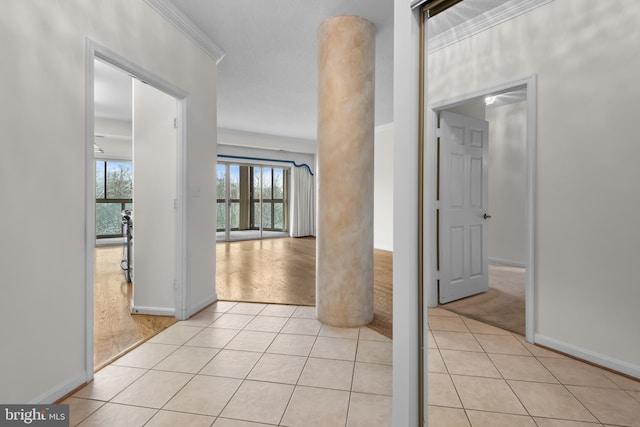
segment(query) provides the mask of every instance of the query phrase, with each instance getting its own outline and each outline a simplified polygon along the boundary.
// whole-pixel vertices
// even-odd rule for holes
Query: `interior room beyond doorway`
[[[219,300],[249,302],[315,306],[315,285],[316,241],[315,237],[294,238],[286,237],[271,239],[224,242],[218,242],[216,246],[216,289]],[[392,264],[393,252],[374,249],[374,320],[367,326],[389,338],[392,336]]]
[[[217,162],[217,228],[216,241],[222,241],[245,240],[287,236],[289,229],[289,206],[290,168],[266,165]]]
[[[95,56],[94,61],[93,129],[94,133],[92,168],[95,172],[88,188],[93,187],[95,199],[90,201],[95,215],[94,247],[92,252],[93,282],[91,298],[93,319],[93,368],[98,369],[176,322],[175,316],[162,313],[149,313],[136,307],[167,307],[172,315],[174,275],[176,213],[173,202],[176,198],[177,176],[176,142],[177,104],[176,98],[140,81],[118,66]],[[165,303],[152,301],[149,296],[168,295]],[[132,219],[137,214],[135,228],[129,220],[125,228],[125,218]],[[159,208],[157,200],[169,208]],[[158,231],[162,231],[162,240],[157,239]],[[151,274],[158,274],[160,279],[153,278]],[[167,219],[164,223],[158,222],[160,218]],[[131,314],[143,311],[148,314]]]
[[[488,125],[488,152],[487,159],[488,179],[486,191],[488,196],[485,220],[487,226],[488,288],[484,292],[441,305],[442,307],[466,316],[522,335],[526,334],[525,308],[526,246],[526,208],[527,162],[526,145],[527,111],[526,88],[520,88],[471,100],[446,110],[458,114],[486,121]]]

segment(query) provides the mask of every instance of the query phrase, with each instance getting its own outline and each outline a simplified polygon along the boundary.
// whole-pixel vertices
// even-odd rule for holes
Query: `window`
[[[216,187],[217,185],[217,193],[216,216],[217,231],[224,231],[226,224],[226,164],[217,164],[216,172],[217,176]]]
[[[251,202],[253,206],[251,221],[252,229],[259,229],[261,224],[263,230],[274,231],[287,231],[288,226],[285,215],[285,206],[287,202],[287,189],[285,183],[285,176],[289,171],[281,168],[260,167],[251,167],[253,178],[253,188]],[[260,223],[260,211],[261,213],[262,223]],[[260,199],[260,193],[262,193],[262,199]]]
[[[133,192],[133,166],[131,161],[100,160],[96,160],[96,238],[120,237],[122,235],[121,220],[121,212],[125,209],[132,210],[133,206],[133,202],[132,198]]]
[[[238,231],[261,230],[279,232],[286,232],[288,228],[288,201],[289,169],[254,165],[246,165],[223,163],[217,163],[217,182],[217,232],[224,233],[228,225],[230,232]]]

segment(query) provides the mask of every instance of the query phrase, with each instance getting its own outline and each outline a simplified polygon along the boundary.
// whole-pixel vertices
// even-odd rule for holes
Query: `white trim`
[[[225,51],[214,42],[197,26],[169,0],[145,0],[146,3],[179,29],[197,45],[202,49],[218,63],[225,57]]]
[[[412,0],[410,5],[411,9],[414,9],[419,7],[428,1],[430,0]]]
[[[256,160],[249,158],[245,158],[240,155],[232,157],[224,157],[224,155],[220,155],[216,157],[217,163],[226,164],[235,164],[251,166],[260,166],[277,167],[283,169],[288,169],[290,170],[295,167],[292,163],[285,162],[274,159]],[[223,144],[218,144],[219,146]]]
[[[218,128],[218,145],[238,146],[262,149],[292,152],[297,153],[312,154],[316,155],[317,147],[316,141],[308,139],[288,137],[245,131],[225,128]]]
[[[28,404],[49,404],[57,400],[66,395],[75,389],[87,383],[85,372],[82,372],[74,376],[70,379],[59,384],[31,400]]]
[[[440,203],[436,199],[438,178],[437,151],[436,144],[428,143],[435,140],[440,133],[437,127],[437,115],[430,113],[429,108],[425,106],[424,111],[424,122],[426,133],[424,140],[423,167],[424,172],[423,181],[423,260],[423,292],[427,297],[428,307],[437,307],[439,302],[437,281],[439,280],[439,273],[437,269],[437,249],[436,245],[437,237],[437,211],[440,207]],[[425,84],[425,101],[427,89]],[[428,251],[427,248],[436,248]],[[424,68],[427,68],[426,62]],[[428,57],[424,60],[428,61]]]
[[[519,261],[510,260],[499,258],[489,257],[488,260],[491,263],[501,264],[502,265],[515,267],[526,268],[526,263]]]
[[[393,282],[406,285],[397,287],[393,294],[393,331],[392,426],[421,426],[426,423],[427,409],[427,351],[421,359],[420,352],[427,347],[419,348],[422,340],[425,344],[428,331],[426,327],[426,307],[418,304],[419,269],[418,246],[418,174],[419,110],[420,28],[421,17],[418,10],[411,10],[407,0],[394,0],[394,85],[393,108],[394,114],[393,175],[393,252]],[[420,401],[420,366],[423,366],[423,401]],[[423,326],[419,324],[420,311],[425,313]],[[424,408],[424,421],[418,417]]]
[[[92,381],[94,367],[93,356],[94,336],[93,331],[94,301],[94,269],[95,223],[95,191],[93,183],[95,175],[95,161],[93,149],[94,139],[94,59],[99,59],[115,66],[176,99],[178,124],[180,130],[177,134],[177,181],[176,198],[179,202],[176,211],[176,294],[175,309],[144,307],[136,307],[137,312],[150,314],[175,315],[179,320],[183,320],[188,307],[190,294],[190,287],[187,266],[188,231],[186,202],[184,203],[188,181],[187,138],[187,115],[188,93],[103,46],[102,46],[87,37],[86,41],[85,62],[86,75],[85,82],[85,210],[85,365],[85,382]]]
[[[491,87],[435,103],[427,107],[425,113],[427,126],[431,125],[431,130],[427,129],[425,153],[425,172],[428,166],[435,170],[436,155],[433,141],[435,141],[435,125],[437,118],[437,113],[443,109],[460,105],[470,100],[484,97],[491,94],[503,93],[515,89],[526,87],[527,93],[527,122],[526,145],[527,154],[526,227],[526,239],[525,310],[526,336],[527,341],[534,342],[535,326],[535,229],[536,219],[535,215],[537,131],[537,78],[535,74],[527,77]],[[429,295],[430,307],[437,307],[437,299],[432,299],[438,294],[437,283],[435,279],[436,246],[435,233],[428,237],[427,231],[432,229],[426,227],[435,227],[435,190],[425,184],[425,217],[424,222],[425,236],[424,243],[426,247],[424,253],[431,259],[423,261],[425,268],[425,279],[429,278],[429,282],[424,283],[425,293]],[[433,183],[437,182],[434,176],[429,176]]]
[[[640,379],[640,366],[623,361],[570,344],[539,334],[535,334],[535,342],[544,346],[578,358],[618,372]]]
[[[102,153],[94,153],[94,159],[99,160],[117,160],[128,161],[132,161],[132,157],[130,156],[122,156],[106,155]]]
[[[176,310],[172,308],[160,307],[156,307],[136,306],[132,304],[130,310],[131,308],[131,313],[136,314],[162,315],[163,316],[175,316]],[[183,318],[178,320],[184,320]]]
[[[191,316],[210,305],[211,304],[218,301],[217,295],[215,295],[194,306],[189,308],[189,312],[187,318],[191,317]]]
[[[95,137],[121,140],[128,141],[132,141],[132,136],[130,135],[121,135],[111,134],[101,133],[97,133],[94,135]]]
[[[109,238],[95,239],[95,247],[114,246],[119,246],[123,245],[124,241],[124,237],[113,237]]]
[[[189,225],[188,220],[188,207],[187,198],[190,193],[190,183],[188,171],[188,143],[187,114],[189,101],[186,97],[181,100],[177,99],[176,117],[177,121],[177,130],[176,135],[177,139],[176,174],[177,179],[176,194],[176,255],[175,284],[175,315],[178,320],[187,320],[191,295],[190,276],[188,266],[189,253],[188,238]]]
[[[85,253],[84,257],[85,287],[85,361],[84,365],[85,371],[83,382],[89,382],[93,379],[94,361],[94,327],[93,323],[94,315],[94,259],[95,235],[95,187],[94,183],[95,177],[94,138],[94,82],[95,74],[94,70],[95,52],[95,46],[91,40],[87,38],[85,50],[85,68],[86,72],[85,85],[85,194]]]
[[[526,133],[527,167],[527,180],[526,209],[527,227],[525,259],[526,260],[525,283],[525,337],[530,342],[534,342],[536,319],[535,313],[536,289],[535,276],[536,266],[535,262],[536,246],[536,205],[537,183],[537,130],[538,126],[537,111],[537,74],[527,78],[527,126]]]
[[[374,132],[380,132],[389,130],[393,130],[393,122],[391,122],[389,123],[377,126],[374,128]]]
[[[554,0],[510,0],[482,14],[468,20],[448,30],[434,36],[429,39],[427,51],[430,54],[488,29],[544,5]]]

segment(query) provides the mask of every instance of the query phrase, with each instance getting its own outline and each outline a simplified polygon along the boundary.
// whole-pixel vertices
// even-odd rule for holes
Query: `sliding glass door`
[[[262,165],[227,163],[219,162],[217,166],[217,241],[256,239],[288,235],[289,225],[288,216],[289,168],[277,167]]]

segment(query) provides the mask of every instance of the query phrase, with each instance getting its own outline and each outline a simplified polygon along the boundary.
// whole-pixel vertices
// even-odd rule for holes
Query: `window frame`
[[[120,211],[125,210],[127,204],[133,205],[133,197],[129,198],[108,198],[108,162],[126,163],[130,164],[132,173],[133,173],[133,161],[128,159],[102,158],[94,158],[95,165],[94,184],[95,190],[96,216],[97,218],[97,205],[102,204],[120,204]],[[104,196],[100,198],[97,195],[97,183],[98,165],[101,161],[103,165],[102,172],[104,187]],[[96,219],[95,239],[105,239],[117,237],[122,237],[122,232],[115,234],[98,234],[98,223]]]

